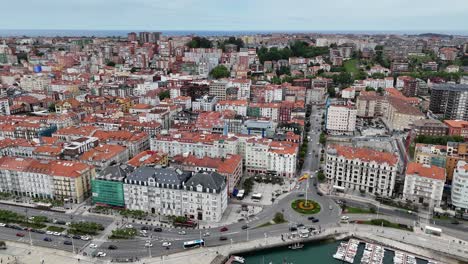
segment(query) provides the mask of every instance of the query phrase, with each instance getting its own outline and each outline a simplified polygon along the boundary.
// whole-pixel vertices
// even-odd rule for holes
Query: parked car
[[[162,228],[158,227],[157,227],[152,230],[155,232],[162,232],[163,231]]]
[[[2,223],[0,223],[0,227],[6,227],[6,224]]]
[[[53,235],[56,236],[61,236],[61,233],[59,232],[53,232]]]
[[[292,226],[288,229],[292,232],[297,231],[297,227]]]
[[[227,230],[229,229],[225,226],[221,228],[220,231],[221,232],[229,231]]]
[[[26,235],[23,233],[16,233],[16,236],[20,237],[24,237]]]
[[[71,245],[74,244],[70,241],[67,240],[63,242],[65,243],[63,244],[67,245]]]
[[[75,235],[71,238],[76,239],[81,239],[81,236],[77,235]]]
[[[90,243],[89,248],[97,248],[97,245],[95,244],[91,244]]]
[[[91,238],[88,236],[81,236],[81,240],[85,241],[89,241]]]
[[[310,216],[309,215],[308,220],[314,220],[316,218],[314,216]]]
[[[118,247],[114,245],[109,245],[108,248],[110,250],[114,250],[118,249]]]
[[[180,235],[186,235],[186,232],[183,230],[182,230],[177,233]]]
[[[226,238],[228,237],[222,236],[218,239],[221,241],[224,241],[228,239]]]
[[[249,226],[247,225],[243,225],[241,228],[244,230],[249,228]]]
[[[150,230],[150,228],[146,226],[144,226],[139,229],[143,230],[147,231],[145,230]]]
[[[203,235],[203,237],[207,237],[210,236],[210,232],[205,232]]]
[[[313,223],[315,223],[319,222],[319,219],[316,219],[312,220]]]
[[[52,240],[51,238],[47,237],[46,237],[42,240],[49,242],[53,241]]]

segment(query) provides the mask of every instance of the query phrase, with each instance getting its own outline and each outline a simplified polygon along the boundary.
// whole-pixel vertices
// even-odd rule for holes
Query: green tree
[[[325,175],[321,169],[317,174],[317,177],[320,182],[326,181],[325,180]]]
[[[230,75],[230,73],[228,69],[223,65],[219,65],[212,69],[211,73],[210,71],[210,76],[216,79],[225,78],[229,77]]]
[[[163,91],[159,93],[159,99],[162,100],[167,99],[165,98],[170,98],[170,91],[168,90],[164,91]]]
[[[326,137],[325,133],[322,132],[320,135],[319,142],[321,144],[325,144],[326,142]]]
[[[237,51],[244,47],[244,43],[242,39],[238,38],[231,36],[233,37],[229,37],[228,39],[221,42],[219,44],[218,48],[224,49],[222,50],[226,52],[225,45],[229,44],[233,44],[237,46]]]
[[[56,111],[55,107],[55,103],[51,103],[48,108],[48,111],[51,112],[55,112]]]
[[[116,64],[114,64],[116,63],[112,61],[108,61],[106,64],[106,65],[111,67],[115,67]]]
[[[187,46],[190,48],[212,48],[213,46],[212,42],[206,38],[195,36],[197,37],[193,37],[192,40],[187,43]]]
[[[286,222],[286,221],[284,217],[283,213],[279,212],[277,212],[274,217],[273,220],[276,224],[282,223]]]

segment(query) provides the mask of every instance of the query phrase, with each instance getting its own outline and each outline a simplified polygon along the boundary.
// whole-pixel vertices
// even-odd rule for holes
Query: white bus
[[[261,200],[262,198],[262,194],[260,193],[254,193],[252,196],[252,200],[255,202],[257,202]]]
[[[426,234],[430,234],[438,236],[441,236],[442,232],[442,229],[426,225],[425,228],[425,232]]]
[[[183,243],[183,248],[186,249],[192,248],[201,247],[205,245],[205,243],[203,239],[201,239],[197,240],[187,241]]]

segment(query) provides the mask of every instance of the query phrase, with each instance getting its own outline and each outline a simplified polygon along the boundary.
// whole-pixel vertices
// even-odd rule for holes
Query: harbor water
[[[322,264],[341,264],[346,262],[332,258],[333,254],[335,254],[340,243],[339,241],[329,241],[327,242],[323,241],[319,243],[308,243],[301,249],[292,250],[287,247],[278,248],[246,253],[241,256],[245,258],[245,264]],[[394,251],[386,250],[383,264],[393,264]],[[361,263],[361,259],[363,255],[364,248],[364,244],[360,243],[357,253],[354,259],[354,263]],[[417,259],[417,264],[427,264],[426,260]]]

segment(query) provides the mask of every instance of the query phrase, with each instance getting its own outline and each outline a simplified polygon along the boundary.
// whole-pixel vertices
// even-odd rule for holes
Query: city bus
[[[195,240],[184,242],[183,247],[184,249],[188,249],[193,248],[200,247],[205,245],[205,243],[203,239],[198,239],[200,240]]]

